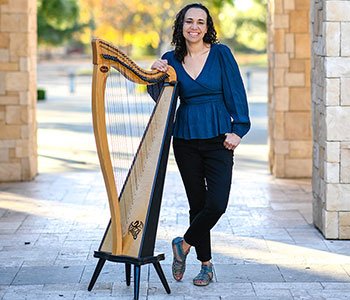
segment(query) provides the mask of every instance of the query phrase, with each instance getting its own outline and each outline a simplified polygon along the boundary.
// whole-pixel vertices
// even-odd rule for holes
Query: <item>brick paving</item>
[[[182,184],[171,154],[166,180],[155,252],[165,253],[166,259],[161,263],[172,291],[171,295],[166,294],[153,268],[149,266],[142,266],[140,300],[191,300],[197,299],[220,300],[287,300],[291,299],[316,300],[341,300],[350,298],[350,241],[326,240],[312,224],[311,180],[278,180],[268,174],[266,159],[267,146],[261,143],[254,144],[254,137],[260,135],[253,132],[248,143],[242,144],[236,152],[236,164],[229,206],[212,233],[214,273],[213,282],[207,287],[194,287],[191,280],[200,270],[193,250],[188,257],[188,267],[182,282],[175,282],[171,275],[171,241],[174,236],[183,234],[188,222],[188,207]],[[129,300],[133,298],[133,288],[125,285],[124,266],[107,262],[101,273],[93,290],[88,293],[87,286],[97,262],[92,253],[97,249],[109,219],[109,210],[103,180],[98,166],[91,126],[87,89],[71,96],[62,89],[51,94],[49,101],[38,104],[40,174],[31,182],[0,184],[0,300],[45,299],[88,299],[103,300],[108,299]],[[256,113],[252,113],[257,130],[264,117]]]

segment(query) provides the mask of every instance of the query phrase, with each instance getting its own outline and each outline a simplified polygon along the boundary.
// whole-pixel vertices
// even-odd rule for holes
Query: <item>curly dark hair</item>
[[[203,40],[205,43],[212,44],[217,44],[218,42],[216,30],[215,30],[213,21],[208,9],[203,5],[199,3],[193,3],[186,6],[179,11],[174,22],[173,29],[173,33],[172,40],[171,44],[175,46],[175,54],[174,52],[175,57],[179,62],[183,62],[184,58],[187,54],[187,50],[184,36],[183,35],[183,30],[184,18],[187,11],[191,8],[199,8],[205,11],[207,15],[207,23],[208,29],[206,34],[204,35]]]

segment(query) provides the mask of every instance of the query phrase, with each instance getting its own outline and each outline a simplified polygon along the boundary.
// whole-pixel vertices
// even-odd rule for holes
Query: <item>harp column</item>
[[[0,182],[9,181],[15,181],[30,180],[37,174],[37,131],[35,111],[36,109],[36,46],[37,42],[36,23],[36,0],[0,0]]]

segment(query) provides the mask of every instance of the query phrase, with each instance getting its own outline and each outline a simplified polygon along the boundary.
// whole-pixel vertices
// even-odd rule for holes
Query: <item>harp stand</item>
[[[125,263],[126,282],[127,286],[130,286],[131,276],[131,264],[135,265],[134,266],[134,300],[139,300],[140,279],[141,271],[141,266],[147,264],[152,263],[167,293],[170,294],[171,292],[165,276],[161,267],[160,261],[165,259],[164,254],[158,254],[157,256],[153,256],[140,258],[136,258],[124,256],[117,256],[107,253],[100,251],[94,251],[94,257],[99,258],[97,265],[88,287],[88,291],[91,291],[106,261],[107,260],[113,262],[121,263]]]

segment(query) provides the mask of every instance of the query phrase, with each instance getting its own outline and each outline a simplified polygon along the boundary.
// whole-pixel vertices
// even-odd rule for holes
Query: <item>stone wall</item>
[[[0,0],[0,181],[11,181],[30,180],[37,174],[37,133],[35,112],[36,106],[36,46],[37,42],[36,27],[36,0]]]
[[[269,73],[269,88],[268,103],[269,125],[269,164],[272,174],[277,177],[284,178],[311,177],[312,171],[311,98],[311,81],[310,76],[311,64],[310,59],[311,53],[309,12],[310,8],[310,0],[269,0],[268,39]]]
[[[336,1],[312,0],[311,14],[312,30],[312,96],[314,156],[313,163],[313,205],[314,223],[322,231],[326,238],[350,239],[350,233],[350,1]]]

